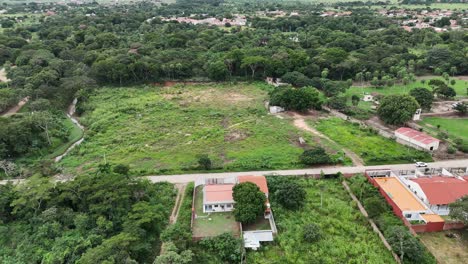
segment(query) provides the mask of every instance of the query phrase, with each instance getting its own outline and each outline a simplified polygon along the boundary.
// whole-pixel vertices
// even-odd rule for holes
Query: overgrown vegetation
[[[264,245],[256,252],[252,251],[247,253],[247,260],[251,263],[335,263],[339,262],[364,263],[394,263],[393,257],[373,231],[364,217],[359,211],[341,184],[341,179],[322,180],[298,178],[290,179],[304,188],[307,194],[304,205],[300,210],[293,211],[278,204],[275,199],[271,199],[273,211],[278,229],[278,235],[274,242]],[[268,185],[273,180],[278,176],[268,177]],[[315,224],[313,228],[310,224]]]
[[[0,185],[0,263],[54,263],[133,262],[137,261],[141,263],[152,262],[158,251],[160,234],[167,224],[170,212],[174,202],[175,192],[172,184],[166,183],[153,184],[148,182],[110,174],[102,174],[97,176],[79,177],[72,181],[54,184],[47,178],[30,178],[28,182],[15,186],[11,184]]]
[[[323,133],[342,146],[349,149],[361,157],[367,165],[384,164],[392,164],[413,162],[414,160],[431,161],[431,157],[428,153],[411,148],[400,144],[393,140],[387,139],[379,135],[371,128],[364,128],[359,126],[359,124],[354,124],[338,118],[330,118],[315,122],[314,125],[319,131]]]
[[[169,88],[102,88],[81,107],[86,111],[81,119],[87,130],[86,139],[81,146],[62,161],[65,171],[73,170],[77,167],[86,170],[91,170],[106,159],[111,163],[129,165],[131,174],[136,175],[198,171],[207,169],[236,171],[241,170],[274,169],[299,167],[298,158],[302,151],[295,143],[300,136],[313,143],[310,135],[295,128],[286,120],[282,120],[267,114],[262,101],[268,96],[263,89],[269,86],[262,84],[242,84],[234,85],[199,85],[177,86]],[[208,155],[210,166],[206,157],[201,155]]]

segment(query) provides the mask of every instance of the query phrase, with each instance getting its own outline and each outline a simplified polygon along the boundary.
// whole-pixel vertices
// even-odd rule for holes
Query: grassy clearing
[[[378,237],[372,230],[367,221],[359,212],[356,205],[351,199],[341,184],[340,180],[320,180],[299,178],[298,182],[306,187],[307,194],[305,206],[297,211],[289,211],[273,203],[272,207],[274,211],[276,223],[278,228],[278,236],[273,244],[264,244],[258,252],[250,251],[247,256],[248,263],[394,263],[391,253],[386,249]],[[302,228],[311,222],[319,225],[323,237],[316,243],[305,242],[302,237]],[[321,206],[320,190],[323,189],[323,206]]]
[[[465,263],[468,258],[468,231],[452,230],[450,231],[437,232],[429,233],[423,233],[419,235],[421,240],[436,258],[438,263],[445,264],[450,264]],[[453,233],[457,235],[455,238],[450,238],[444,235],[449,233]]]
[[[233,233],[235,236],[240,234],[239,224],[235,221],[234,216],[231,212],[219,213],[213,213],[207,214],[203,213],[203,186],[199,186],[196,188],[195,201],[195,212],[198,217],[194,221],[193,228],[192,232],[194,237],[212,237],[226,233]]]
[[[232,171],[266,169],[279,169],[301,167],[298,163],[298,156],[304,151],[297,144],[299,137],[303,137],[308,142],[313,142],[311,134],[296,129],[287,119],[283,120],[268,114],[264,106],[264,100],[268,97],[263,84],[242,84],[237,85],[215,84],[207,85],[178,86],[167,88],[142,87],[136,88],[105,88],[98,90],[85,107],[88,112],[80,119],[88,130],[86,140],[62,162],[63,166],[73,171],[84,163],[83,169],[94,168],[105,159],[114,164],[121,163],[131,165],[132,173],[140,175],[197,171],[197,155],[207,154],[213,162],[213,170],[222,171]]]
[[[425,83],[422,83],[420,79],[418,81],[411,83],[407,85],[396,85],[392,87],[384,87],[380,88],[372,87],[366,87],[354,86],[347,90],[345,94],[347,97],[351,98],[352,95],[358,95],[361,99],[364,93],[377,93],[382,95],[401,94],[408,94],[411,89],[421,87],[428,88],[429,90],[433,90],[428,84],[429,80],[425,80]],[[454,88],[457,94],[456,98],[458,99],[467,97],[468,82],[464,80],[457,79],[455,85],[449,85]],[[371,103],[361,101],[358,106],[363,109],[370,109]],[[441,78],[434,78],[437,79],[443,79]]]
[[[344,147],[349,149],[361,157],[364,161],[366,165],[391,164],[414,162],[414,160],[432,161],[431,157],[428,153],[411,148],[397,143],[396,141],[385,138],[368,129],[361,128],[357,125],[350,123],[338,118],[329,118],[320,120],[311,124],[318,130],[329,137],[337,143]]]
[[[464,140],[462,141],[468,142],[468,119],[449,118],[435,117],[425,117],[422,122],[425,127],[435,133],[438,133],[437,125],[440,125],[440,130],[444,131],[448,133],[449,137],[454,138],[460,138]]]
[[[69,119],[68,118],[63,121],[63,122],[66,128],[69,132],[68,141],[63,144],[59,146],[50,154],[45,157],[47,158],[51,158],[51,159],[63,154],[70,146],[82,138],[84,132],[76,125]]]

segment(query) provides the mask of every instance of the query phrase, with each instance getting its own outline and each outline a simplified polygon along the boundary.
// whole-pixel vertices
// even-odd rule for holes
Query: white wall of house
[[[410,189],[410,191],[414,193],[420,200],[426,204],[426,206],[429,206],[429,202],[427,198],[427,197],[422,189],[419,184],[407,178],[401,177],[400,178],[404,185]]]
[[[430,214],[432,212],[428,211],[403,211],[403,215],[408,221],[417,220],[424,220],[421,216],[421,214],[426,214],[426,213]]]
[[[203,211],[204,213],[217,212],[228,212],[233,210],[234,208],[234,203],[215,203],[211,204],[209,203],[205,203],[203,207]]]
[[[441,204],[439,205],[430,205],[430,209],[436,213],[436,214],[443,215],[448,215],[450,211],[450,209],[448,205],[446,204]]]

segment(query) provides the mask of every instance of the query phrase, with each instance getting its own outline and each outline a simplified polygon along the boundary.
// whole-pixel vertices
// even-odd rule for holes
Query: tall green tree
[[[256,219],[264,213],[266,207],[265,203],[266,201],[266,197],[264,193],[260,191],[259,187],[255,184],[250,182],[246,182],[237,184],[233,188],[233,198],[235,202],[234,211],[233,211],[236,221],[241,222],[245,224],[251,223],[256,221]]]
[[[388,95],[383,98],[380,102],[379,108],[377,110],[378,115],[381,120],[388,124],[395,125],[401,125],[411,120],[417,109],[420,107],[418,103],[415,98],[409,95]]]

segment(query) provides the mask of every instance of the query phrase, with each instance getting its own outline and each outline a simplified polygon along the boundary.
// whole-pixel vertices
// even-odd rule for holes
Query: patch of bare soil
[[[228,92],[221,90],[212,88],[208,89],[198,90],[179,90],[181,89],[174,90],[170,90],[174,88],[164,88],[160,90],[162,91],[161,95],[164,99],[171,100],[180,100],[179,104],[183,105],[187,105],[194,102],[208,103],[213,102],[231,103],[247,102],[255,99],[244,94],[237,92]]]
[[[244,131],[238,130],[236,129],[232,129],[234,130],[230,130],[226,135],[225,134],[224,141],[229,142],[233,142],[242,140],[248,137],[249,135]]]
[[[29,100],[29,97],[25,97],[16,105],[11,108],[7,111],[1,115],[5,117],[10,116],[17,113]]]

